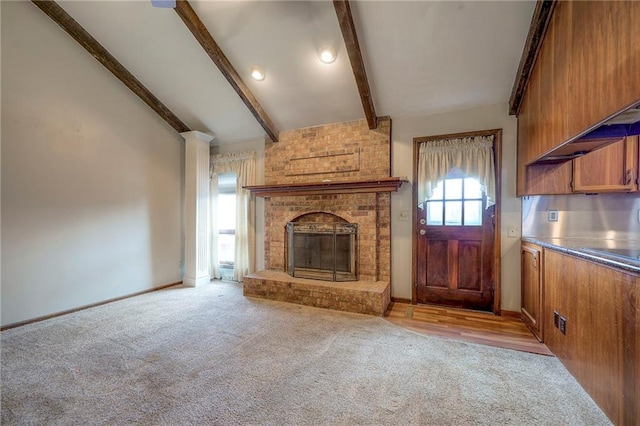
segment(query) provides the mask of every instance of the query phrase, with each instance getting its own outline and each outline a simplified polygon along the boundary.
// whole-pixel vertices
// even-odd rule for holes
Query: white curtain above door
[[[478,179],[482,189],[487,197],[487,208],[496,203],[495,173],[493,143],[494,135],[490,136],[482,136],[446,139],[422,142],[419,147],[418,170],[418,201],[422,202],[433,195],[433,191],[440,182],[444,180],[448,172],[455,167],[461,170],[469,176]]]

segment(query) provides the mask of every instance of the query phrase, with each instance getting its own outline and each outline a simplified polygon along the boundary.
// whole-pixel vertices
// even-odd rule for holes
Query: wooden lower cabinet
[[[522,320],[541,343],[543,340],[543,294],[542,271],[542,248],[534,244],[523,242],[521,246],[521,267],[522,279],[521,316]]]
[[[640,278],[630,273],[587,261],[577,257],[545,249],[543,278],[544,286],[544,336],[546,344],[612,421],[616,425],[640,425],[640,334],[638,330],[640,319]],[[565,334],[554,324],[554,311],[566,322]]]

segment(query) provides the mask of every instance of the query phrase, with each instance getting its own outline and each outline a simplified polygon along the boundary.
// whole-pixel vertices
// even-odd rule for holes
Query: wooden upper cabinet
[[[559,146],[596,126],[613,115],[640,101],[640,38],[638,31],[640,27],[640,1],[557,1],[529,78],[528,84],[520,106],[518,117],[518,164],[517,195],[550,194],[569,193],[566,186],[567,176],[571,182],[571,165],[530,165]],[[615,163],[607,173],[618,173],[612,170],[620,165],[618,148],[612,148],[593,157],[609,156]],[[611,177],[605,176],[604,187],[598,191],[619,191],[632,190],[609,185]],[[583,184],[590,186],[582,174],[581,179]],[[543,182],[546,176],[550,177],[554,182]],[[590,188],[580,192],[591,192]],[[586,167],[580,164],[579,169]]]
[[[526,167],[527,195],[549,195],[572,194],[572,162],[568,161],[563,163],[534,165]]]
[[[573,192],[591,192],[634,191],[638,189],[637,179],[638,155],[638,136],[633,136],[620,139],[616,142],[580,158],[573,160]]]
[[[527,164],[543,155],[558,143],[568,138],[569,61],[567,57],[570,39],[567,34],[571,31],[571,12],[572,4],[568,2],[557,2],[535,65],[532,70],[526,92],[523,97],[518,118],[518,154],[517,195],[544,194],[556,194],[570,192],[570,167],[537,167],[528,171]],[[540,180],[546,172],[552,170],[555,177],[553,182],[550,186]],[[532,178],[535,182],[532,186]]]
[[[638,32],[640,25],[640,1],[573,1],[572,6],[571,81],[569,118],[570,136],[576,135],[630,106],[640,100],[640,36]]]
[[[527,164],[538,158],[569,138],[568,121],[570,79],[569,60],[566,53],[570,50],[570,38],[572,2],[558,2],[555,8],[537,58],[535,65],[532,70],[526,92],[523,98],[518,118],[523,115],[527,117],[522,136],[522,146]]]

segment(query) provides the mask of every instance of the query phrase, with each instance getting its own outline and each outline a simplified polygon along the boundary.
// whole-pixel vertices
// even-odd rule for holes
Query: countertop
[[[576,256],[584,259],[630,272],[636,274],[640,274],[640,261],[629,260],[619,257],[610,257],[606,255],[587,251],[584,249],[640,249],[640,240],[616,240],[581,238],[564,238],[542,237],[522,237],[521,241],[532,243],[545,248]]]

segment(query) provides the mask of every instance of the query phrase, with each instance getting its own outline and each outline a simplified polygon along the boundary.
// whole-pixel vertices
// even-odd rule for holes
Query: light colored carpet
[[[263,424],[278,425],[328,424],[541,425],[588,425],[611,424],[556,358],[415,334],[379,318],[270,301],[244,298],[239,283],[217,283],[198,288],[174,287],[38,323],[1,332],[2,424],[143,424],[166,425],[197,424]]]

